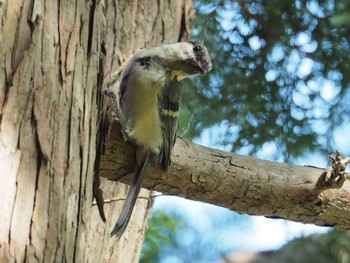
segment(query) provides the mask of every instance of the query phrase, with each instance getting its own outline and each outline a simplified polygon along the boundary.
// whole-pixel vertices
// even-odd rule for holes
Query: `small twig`
[[[126,199],[124,198],[113,198],[109,199],[105,199],[102,201],[106,204],[107,203],[111,203],[117,201],[122,201]],[[92,201],[92,205],[96,205],[98,204],[94,201],[93,203]]]
[[[179,136],[183,137],[184,136],[187,134],[193,121],[194,116],[196,112],[194,110],[190,117],[188,122],[187,125],[186,129],[182,129],[182,132]]]
[[[118,201],[125,201],[125,198],[118,198],[114,197],[116,198],[104,199],[103,202],[104,204],[109,203],[115,202]],[[162,195],[164,194],[156,192],[152,194],[149,198],[147,197],[142,196],[138,196],[138,199],[147,199],[151,198],[153,199],[160,196],[164,196]],[[92,203],[93,206],[97,205],[97,202],[95,201],[93,202]]]

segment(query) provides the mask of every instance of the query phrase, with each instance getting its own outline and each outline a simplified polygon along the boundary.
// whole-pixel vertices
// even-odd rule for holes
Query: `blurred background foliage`
[[[149,221],[149,225],[147,230],[141,256],[140,258],[140,262],[145,263],[151,263],[160,262],[162,255],[166,249],[172,249],[177,247],[177,243],[175,238],[176,230],[184,226],[185,225],[185,221],[175,214],[169,214],[166,212],[161,210],[157,210],[151,214]]]
[[[194,78],[187,81],[182,104],[179,134],[195,141],[205,135],[210,146],[246,155],[267,159],[292,162],[297,158],[319,151],[325,156],[339,147],[345,155],[350,155],[350,149],[342,148],[344,137],[349,143],[350,117],[350,0],[285,0],[253,1],[243,0],[219,1],[195,0],[196,17],[192,26],[192,39],[205,44],[208,48],[213,61],[213,71],[208,75]],[[237,246],[231,247],[220,244],[227,228],[237,226],[237,232],[243,224],[249,223],[248,216],[240,217],[234,213],[212,219],[218,231],[206,236],[205,230],[197,233],[179,214],[171,214],[155,210],[151,217],[140,262],[217,262],[232,250],[236,251],[240,249],[239,242],[232,237]],[[334,230],[327,234],[301,238],[292,241],[279,250],[267,254],[278,254],[276,262],[350,262],[350,238],[348,232]],[[264,261],[257,262],[274,262],[272,258]]]
[[[205,216],[197,218],[195,222],[189,222],[183,214],[175,211],[165,211],[157,209],[153,211],[149,221],[149,226],[147,230],[140,260],[141,263],[164,263],[171,262],[175,263],[186,262],[215,262],[224,255],[229,253],[233,250],[238,250],[243,247],[239,240],[245,230],[251,225],[248,214],[243,216],[223,208],[216,210],[212,206],[211,211],[215,211],[215,213],[210,213]],[[237,235],[228,238],[233,232]]]
[[[262,150],[270,150],[273,154],[268,158],[283,161],[312,151],[319,150],[329,153],[334,151],[337,146],[332,139],[335,129],[349,122],[350,78],[349,70],[350,66],[350,1],[320,0],[303,1],[299,0],[239,1],[215,1],[195,0],[194,5],[197,12],[192,31],[193,39],[203,43],[207,46],[213,61],[213,70],[211,74],[189,80],[183,99],[180,134],[190,139],[198,137],[204,129],[212,130],[211,144],[242,154],[256,156]]]
[[[158,210],[154,210],[150,219],[145,241],[140,260],[140,263],[182,263],[186,262],[191,263],[205,263],[209,262],[222,263],[231,263],[243,262],[233,260],[237,254],[234,252],[245,251],[238,241],[242,236],[239,232],[247,228],[249,223],[249,216],[243,216],[227,211],[227,216],[213,217],[217,229],[209,235],[193,227],[179,214],[172,212],[171,213]],[[335,229],[326,234],[316,234],[306,237],[301,237],[293,239],[277,250],[270,250],[258,252],[252,252],[248,254],[257,256],[253,263],[298,263],[302,262],[307,263],[350,263],[350,232]],[[232,227],[236,228],[236,236],[227,237],[230,233]],[[232,243],[225,246],[224,241],[230,239]]]
[[[308,237],[304,237],[298,238],[288,243],[278,251],[274,252],[274,256],[267,262],[272,263],[277,262],[300,263],[298,262],[317,263],[328,263],[332,262],[339,263],[346,263],[350,262],[350,251],[349,253],[350,245],[349,243],[350,239],[350,233],[345,231],[335,230],[327,234],[315,234]]]

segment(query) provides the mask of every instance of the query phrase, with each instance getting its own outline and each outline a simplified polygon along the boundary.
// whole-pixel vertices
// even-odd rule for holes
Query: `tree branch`
[[[319,178],[325,170],[321,169],[267,161],[212,149],[191,143],[179,137],[174,148],[172,158],[172,164],[167,174],[153,164],[149,169],[144,184],[145,188],[162,192],[167,195],[174,195],[226,207],[235,211],[252,215],[262,215],[275,218],[283,218],[301,222],[327,226],[334,226],[344,229],[350,229],[350,190],[348,181],[339,189],[329,189],[321,192],[315,188]],[[118,180],[122,182],[129,183],[134,161],[134,147],[123,140],[118,124],[114,123],[111,129],[111,134],[108,140],[104,155],[101,160],[100,175],[111,180]]]

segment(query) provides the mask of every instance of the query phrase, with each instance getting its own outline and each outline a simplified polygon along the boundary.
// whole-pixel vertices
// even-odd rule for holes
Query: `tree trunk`
[[[94,174],[99,158],[98,135],[103,134],[98,128],[101,117],[102,104],[101,93],[104,78],[109,78],[127,58],[140,48],[163,42],[176,42],[188,36],[187,30],[192,11],[190,0],[174,1],[116,1],[78,0],[74,1],[2,0],[0,4],[0,194],[0,262],[138,262],[150,205],[148,191],[144,190],[138,203],[129,228],[120,241],[108,236],[120,211],[126,191],[126,186],[108,181],[103,185],[105,197],[119,201],[106,204],[107,224],[103,224],[92,201],[92,190]]]

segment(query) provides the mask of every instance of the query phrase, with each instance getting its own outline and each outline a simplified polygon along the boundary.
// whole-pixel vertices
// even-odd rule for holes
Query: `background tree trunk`
[[[110,77],[128,57],[140,48],[163,42],[175,42],[188,37],[188,25],[192,12],[190,0],[174,1],[126,1],[120,0],[92,1],[78,0],[74,1],[2,0],[0,4],[0,194],[0,262],[138,262],[150,204],[148,200],[149,192],[144,190],[138,203],[129,228],[119,242],[109,234],[122,206],[127,186],[110,182],[104,183],[105,198],[118,201],[105,204],[107,224],[102,223],[96,207],[92,206],[92,188],[97,148],[98,123],[100,119],[102,80]]]

